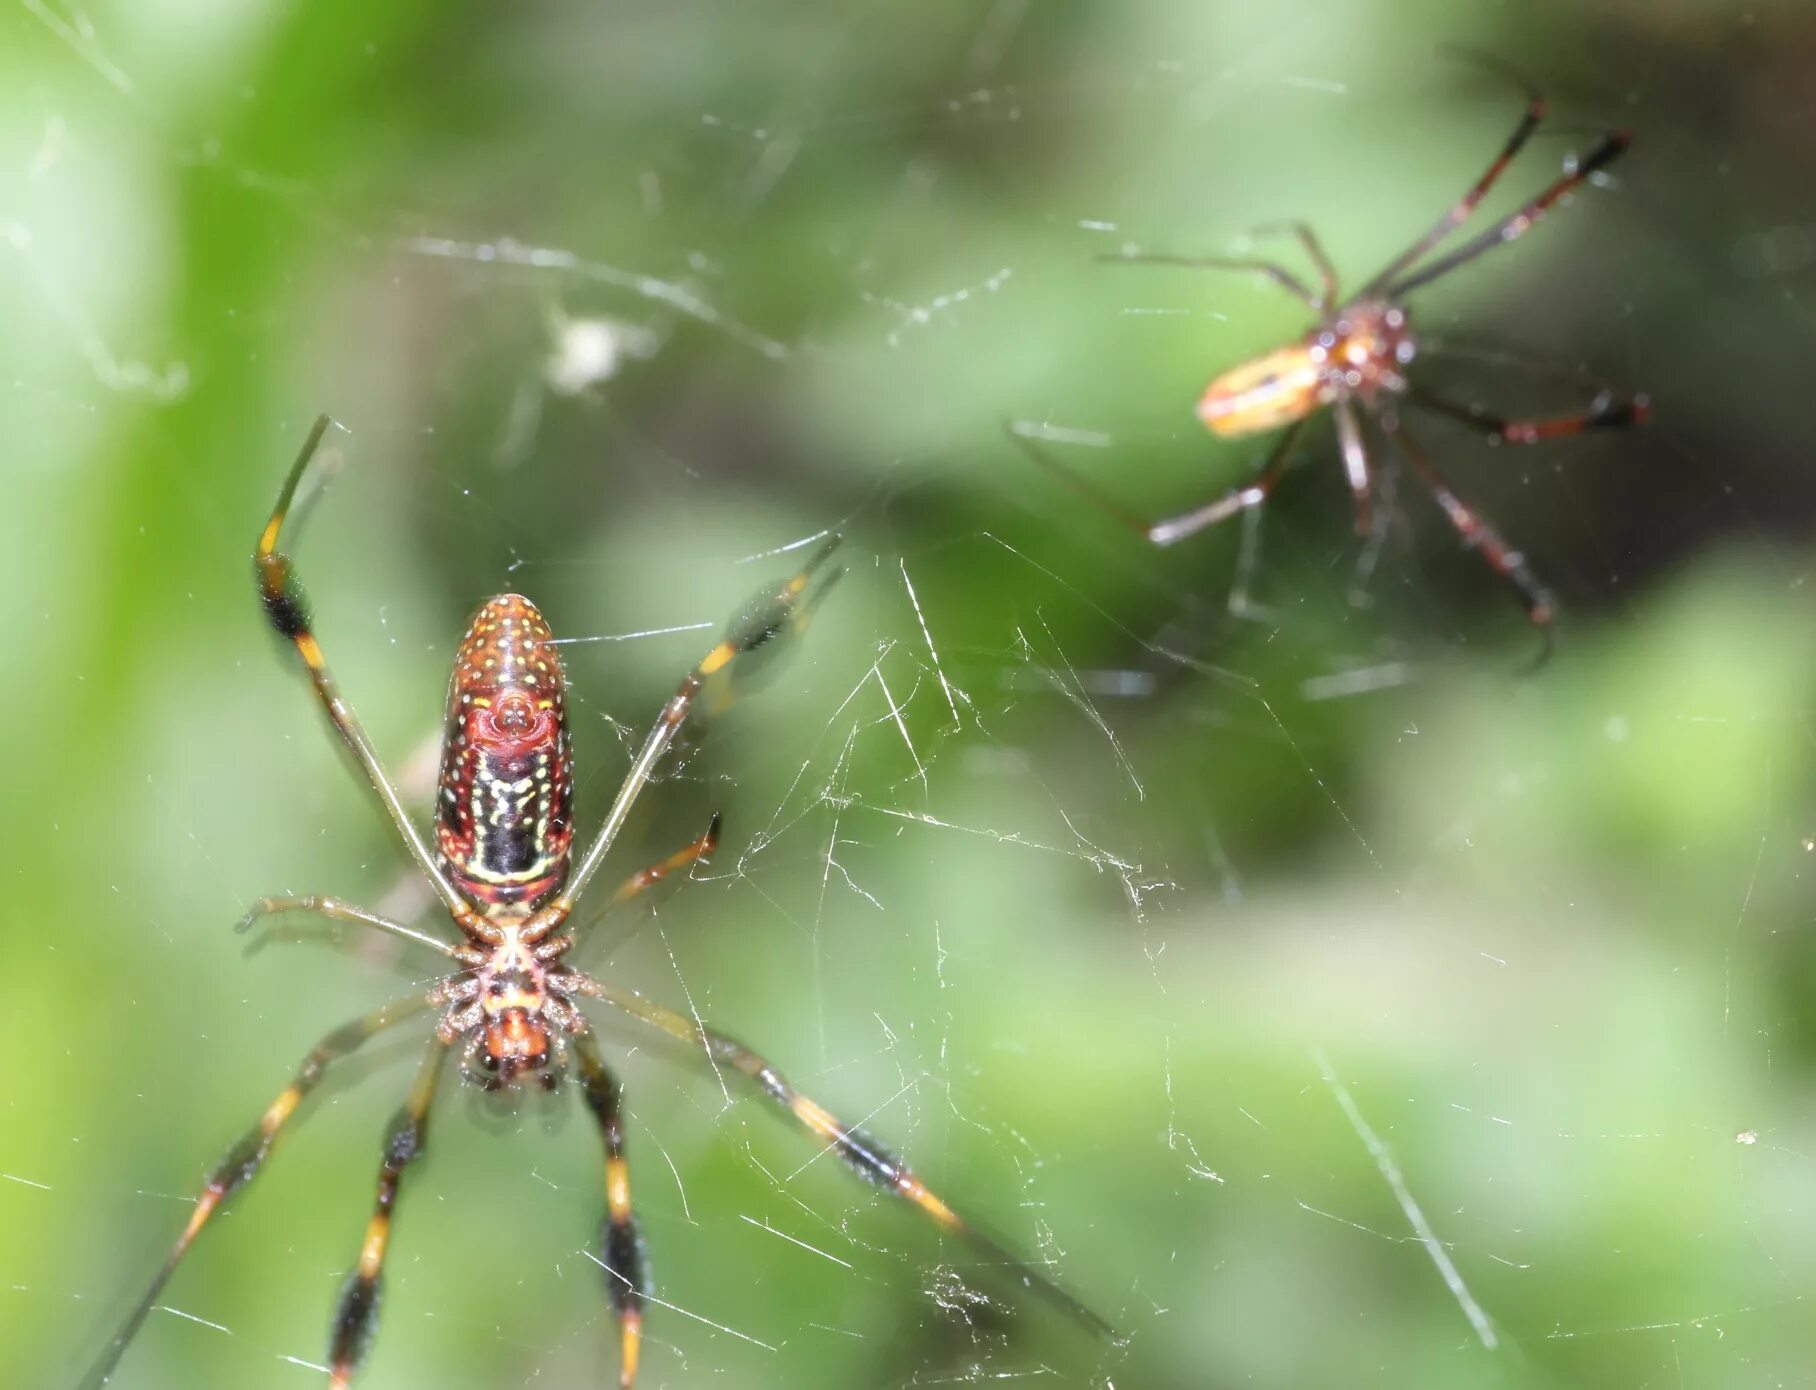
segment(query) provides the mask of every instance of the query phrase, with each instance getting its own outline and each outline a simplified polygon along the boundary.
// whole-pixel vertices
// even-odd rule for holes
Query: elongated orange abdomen
[[[1198,404],[1198,416],[1211,431],[1223,437],[1239,437],[1270,430],[1302,418],[1326,402],[1323,368],[1309,347],[1302,342],[1272,351],[1223,373],[1206,388]]]
[[[1200,400],[1197,413],[1208,428],[1222,437],[1239,437],[1285,426],[1340,398],[1355,397],[1371,409],[1381,396],[1405,391],[1406,383],[1400,369],[1414,357],[1415,345],[1403,308],[1381,300],[1362,300],[1351,303],[1294,344],[1279,348],[1223,373],[1207,387]]]

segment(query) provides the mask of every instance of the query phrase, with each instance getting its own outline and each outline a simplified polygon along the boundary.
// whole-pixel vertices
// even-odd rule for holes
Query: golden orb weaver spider
[[[1429,230],[1346,299],[1340,299],[1336,272],[1310,227],[1296,221],[1258,227],[1256,235],[1287,234],[1296,239],[1319,276],[1318,291],[1277,262],[1235,258],[1199,258],[1129,252],[1098,258],[1121,263],[1241,270],[1262,275],[1304,302],[1318,320],[1301,338],[1233,368],[1211,381],[1198,402],[1198,417],[1218,437],[1235,438],[1286,427],[1253,481],[1193,510],[1152,522],[1135,515],[1059,464],[1033,442],[1039,427],[1013,423],[1009,435],[1035,462],[1158,546],[1169,546],[1265,501],[1286,470],[1293,447],[1311,415],[1330,407],[1360,532],[1369,535],[1372,522],[1373,469],[1358,409],[1397,447],[1466,544],[1514,588],[1549,649],[1556,602],[1516,549],[1454,491],[1406,428],[1397,403],[1419,407],[1481,430],[1495,443],[1528,444],[1594,430],[1643,423],[1650,407],[1644,394],[1622,401],[1604,391],[1585,411],[1549,419],[1508,420],[1437,396],[1410,381],[1404,370],[1418,351],[1405,302],[1406,296],[1482,255],[1523,235],[1561,200],[1624,152],[1633,140],[1629,131],[1610,131],[1584,156],[1567,164],[1564,174],[1520,209],[1441,257],[1416,265],[1467,220],[1546,117],[1547,102],[1530,92],[1527,108],[1513,133],[1479,179]]]
[[[533,1081],[552,1091],[576,1062],[584,1100],[603,1136],[606,1215],[600,1251],[620,1335],[620,1387],[629,1390],[637,1374],[647,1279],[642,1241],[631,1205],[617,1082],[577,1001],[595,1000],[702,1052],[714,1068],[728,1068],[788,1113],[862,1177],[901,1196],[944,1230],[970,1240],[1018,1280],[1101,1332],[1107,1327],[1051,1281],[968,1225],[896,1155],[797,1090],[764,1057],[696,1020],[581,972],[562,960],[575,941],[561,932],[657,765],[708,688],[726,682],[735,663],[787,629],[802,627],[837,571],[817,578],[840,539],[833,535],[779,589],[757,595],[681,683],[644,741],[593,843],[570,874],[572,773],[563,668],[549,628],[530,600],[511,593],[486,600],[470,623],[456,655],[447,702],[433,852],[420,836],[353,709],[340,693],[313,632],[303,590],[278,540],[298,486],[331,421],[318,418],[283,485],[253,558],[267,621],[298,652],[328,719],[360,765],[406,848],[464,938],[457,945],[374,912],[324,896],[260,898],[236,928],[243,932],[264,916],[296,911],[376,929],[432,948],[455,962],[453,971],[420,995],[397,1001],[330,1031],[306,1056],[294,1077],[214,1168],[169,1256],[83,1383],[86,1390],[104,1386],[194,1240],[231,1195],[257,1177],[275,1142],[329,1067],[380,1033],[434,1009],[441,1013],[407,1099],[385,1130],[375,1207],[332,1319],[328,1371],[333,1390],[351,1385],[376,1331],[382,1273],[401,1179],[424,1149],[427,1121],[449,1053],[459,1044],[463,1079],[490,1091]],[[614,900],[625,901],[666,876],[710,857],[720,831],[717,815],[703,837],[625,881]]]

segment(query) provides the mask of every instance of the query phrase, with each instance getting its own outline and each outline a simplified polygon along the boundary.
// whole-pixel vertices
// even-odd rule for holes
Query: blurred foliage
[[[199,1179],[325,1028],[432,975],[435,964],[304,925],[251,947],[227,931],[252,896],[282,890],[386,899],[403,859],[255,611],[246,559],[283,468],[317,410],[343,422],[299,557],[330,659],[394,767],[421,766],[460,624],[485,594],[522,588],[574,642],[586,824],[595,824],[643,727],[706,634],[605,640],[719,620],[787,563],[776,548],[841,528],[849,572],[790,663],[645,800],[617,861],[626,873],[726,815],[726,848],[702,880],[597,930],[581,960],[757,1043],[809,1091],[899,1144],[933,1183],[1118,1324],[1108,1347],[1027,1301],[687,1056],[601,1020],[626,1077],[635,1183],[664,1305],[650,1310],[647,1384],[819,1387],[1030,1378],[1124,1386],[1772,1386],[1803,1381],[1816,1354],[1816,963],[1806,905],[1812,747],[1809,364],[1816,349],[1816,17],[1798,4],[1113,3],[85,5],[29,0],[0,14],[0,413],[10,488],[0,538],[5,603],[8,1082],[0,1088],[0,1333],[10,1385],[72,1386],[176,1234]],[[1262,222],[1305,217],[1355,284],[1467,187],[1517,118],[1518,88],[1440,46],[1473,46],[1542,82],[1557,113],[1487,209],[1506,211],[1609,123],[1638,132],[1632,155],[1528,238],[1418,295],[1422,378],[1507,413],[1573,409],[1603,387],[1652,395],[1651,428],[1520,451],[1432,428],[1447,470],[1561,593],[1560,654],[1535,676],[1519,613],[1408,478],[1367,582],[1326,421],[1260,521],[1153,554],[1008,447],[1012,418],[1109,436],[1065,460],[1134,510],[1180,510],[1247,475],[1266,443],[1210,440],[1189,407],[1211,374],[1300,331],[1292,300],[1245,278],[1094,264],[1119,247],[1225,254]],[[597,1138],[566,1102],[506,1117],[456,1096],[406,1185],[370,1387],[610,1384],[617,1351],[591,1249],[600,1212]],[[369,1202],[379,1136],[417,1044],[403,1039],[346,1068],[174,1280],[116,1386],[307,1385]],[[1399,1192],[1420,1209],[1457,1273],[1450,1288]]]

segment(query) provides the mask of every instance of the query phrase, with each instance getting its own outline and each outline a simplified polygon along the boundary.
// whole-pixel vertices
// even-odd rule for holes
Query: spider
[[[725,693],[732,666],[787,628],[801,628],[835,573],[815,579],[839,540],[834,535],[778,590],[758,595],[680,684],[646,737],[595,840],[572,868],[572,770],[563,668],[549,628],[530,600],[512,593],[489,598],[470,622],[456,655],[448,699],[432,850],[418,833],[369,739],[325,664],[291,560],[277,545],[298,485],[331,421],[318,418],[284,483],[254,553],[256,580],[268,623],[295,647],[332,726],[361,767],[413,860],[464,938],[456,943],[329,896],[258,899],[238,926],[243,932],[265,916],[302,911],[404,937],[450,958],[453,970],[424,993],[392,1003],[332,1030],[306,1055],[294,1077],[212,1171],[167,1260],[83,1384],[104,1386],[187,1251],[224,1202],[259,1174],[274,1144],[329,1068],[378,1034],[431,1011],[440,1012],[413,1086],[384,1134],[375,1208],[332,1318],[328,1370],[333,1390],[351,1385],[376,1331],[382,1275],[400,1183],[424,1149],[427,1122],[449,1055],[458,1049],[462,1079],[490,1092],[532,1084],[554,1091],[572,1068],[603,1139],[605,1206],[601,1260],[620,1332],[619,1386],[629,1390],[637,1374],[647,1280],[643,1244],[631,1206],[618,1083],[579,1004],[593,999],[703,1052],[714,1068],[727,1068],[788,1113],[862,1177],[899,1195],[945,1231],[968,1238],[1021,1281],[1100,1330],[1104,1325],[1051,1282],[974,1230],[901,1159],[800,1092],[765,1058],[695,1019],[581,972],[562,960],[575,941],[562,930],[664,754],[708,688]],[[720,831],[716,814],[705,836],[624,882],[613,901],[626,901],[668,875],[710,858]]]
[[[1046,456],[1032,441],[1029,425],[1011,425],[1011,437],[1042,466],[1160,546],[1168,546],[1265,501],[1286,470],[1294,443],[1314,412],[1331,408],[1360,534],[1371,532],[1372,465],[1358,410],[1370,417],[1410,464],[1462,538],[1519,596],[1530,620],[1548,640],[1556,603],[1517,550],[1452,489],[1407,429],[1400,412],[1402,402],[1471,425],[1498,443],[1524,444],[1644,422],[1650,405],[1643,394],[1622,402],[1603,392],[1585,411],[1552,419],[1506,419],[1436,396],[1410,381],[1404,370],[1417,354],[1405,300],[1409,294],[1523,234],[1564,197],[1627,150],[1633,136],[1626,130],[1608,133],[1583,157],[1568,164],[1562,176],[1516,212],[1447,253],[1417,265],[1467,220],[1547,115],[1545,98],[1532,94],[1513,134],[1474,185],[1429,230],[1346,299],[1340,299],[1336,273],[1313,232],[1301,222],[1277,223],[1257,229],[1257,235],[1287,234],[1296,239],[1319,276],[1317,291],[1277,262],[1128,253],[1099,258],[1122,263],[1247,270],[1264,276],[1305,303],[1318,320],[1300,339],[1233,368],[1214,379],[1200,397],[1196,413],[1213,434],[1230,439],[1286,427],[1254,480],[1190,511],[1151,523],[1128,512]]]

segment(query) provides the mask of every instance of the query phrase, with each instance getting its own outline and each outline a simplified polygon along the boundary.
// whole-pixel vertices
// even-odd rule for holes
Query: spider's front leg
[[[1552,625],[1556,615],[1556,603],[1551,593],[1531,569],[1523,553],[1511,547],[1496,529],[1452,489],[1423,448],[1413,439],[1398,416],[1389,411],[1379,417],[1382,429],[1413,467],[1467,547],[1476,551],[1494,572],[1513,588],[1531,623],[1539,631],[1543,644],[1537,665],[1548,662],[1553,646]]]
[[[255,900],[234,928],[236,934],[246,934],[265,917],[297,912],[313,914],[330,920],[361,925],[423,945],[451,958],[459,959],[459,949],[408,925],[369,910],[326,895],[263,897]]]
[[[325,415],[318,417],[283,484],[254,552],[255,579],[268,624],[296,649],[328,719],[361,768],[410,855],[458,925],[469,927],[476,918],[472,908],[450,883],[438,862],[429,852],[351,704],[343,697],[331,672],[313,628],[307,597],[289,555],[278,547],[299,485],[332,421]]]
[[[720,639],[681,682],[663,708],[620,787],[600,831],[559,894],[536,913],[523,928],[522,938],[529,943],[539,942],[565,922],[619,834],[634,802],[651,780],[653,771],[697,706],[716,713],[739,695],[737,683],[747,675],[749,658],[785,633],[798,633],[810,620],[817,604],[843,571],[824,568],[842,540],[836,533],[823,541],[798,571],[777,588],[761,592],[735,616]],[[703,852],[710,852],[710,843],[702,842]]]

